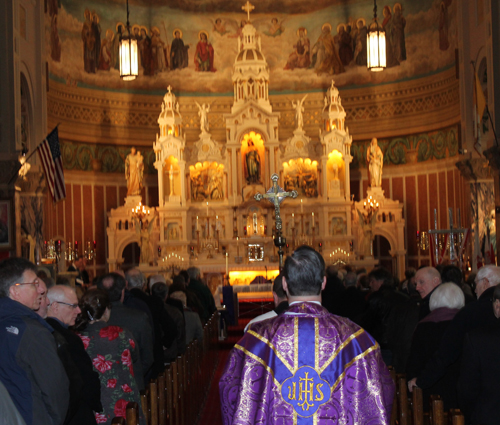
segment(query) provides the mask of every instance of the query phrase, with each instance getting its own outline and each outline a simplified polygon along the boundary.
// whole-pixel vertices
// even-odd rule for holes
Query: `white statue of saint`
[[[208,133],[209,129],[208,114],[210,110],[210,104],[205,104],[205,103],[201,105],[197,102],[195,101],[196,105],[198,106],[199,110],[198,114],[200,118],[200,128],[203,134],[204,133]]]
[[[383,158],[383,154],[380,148],[377,143],[377,138],[373,138],[367,150],[367,158],[368,166],[370,177],[370,187],[381,187],[382,178]]]
[[[133,146],[129,155],[127,155],[125,162],[125,175],[127,182],[127,196],[131,196],[140,195],[142,190],[143,182],[143,177],[144,167],[143,158],[140,152],[136,152],[136,150]]]
[[[307,93],[300,101],[296,101],[292,100],[292,105],[295,109],[295,115],[297,123],[297,129],[302,129],[303,125],[303,115],[304,109],[303,104],[308,95]]]

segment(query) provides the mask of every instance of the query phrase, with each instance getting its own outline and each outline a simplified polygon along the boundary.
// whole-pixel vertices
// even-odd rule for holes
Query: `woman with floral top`
[[[114,417],[126,417],[126,407],[129,402],[137,402],[140,408],[140,397],[134,374],[132,363],[138,353],[132,334],[127,330],[118,326],[107,326],[110,315],[111,304],[107,292],[97,289],[86,291],[80,301],[81,312],[77,319],[75,327],[84,344],[86,350],[92,361],[94,368],[99,374],[101,385],[101,400],[104,412],[95,413],[97,424],[110,424]],[[143,422],[143,416],[141,411],[141,425]]]

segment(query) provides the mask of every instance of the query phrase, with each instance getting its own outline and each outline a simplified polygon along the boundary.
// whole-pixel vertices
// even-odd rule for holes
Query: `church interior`
[[[308,244],[319,250],[329,264],[348,263],[361,267],[385,266],[401,279],[405,269],[452,259],[464,270],[475,270],[479,261],[486,261],[485,245],[496,250],[495,165],[497,143],[495,133],[496,50],[491,18],[495,12],[495,2],[424,1],[378,5],[378,21],[387,34],[386,67],[379,73],[367,68],[367,31],[375,13],[371,1],[319,3],[310,10],[299,0],[286,1],[287,9],[278,12],[269,5],[231,6],[221,0],[200,13],[191,5],[150,5],[138,0],[126,5],[104,1],[95,9],[73,0],[27,2],[10,0],[3,5],[5,14],[4,49],[2,124],[2,216],[8,236],[2,244],[2,256],[21,255],[65,269],[75,256],[85,256],[91,275],[139,265],[146,273],[161,272],[167,274],[194,264],[206,274],[212,289],[227,283],[243,285],[279,269],[274,203],[253,198],[272,187],[271,175],[277,174],[279,188],[299,193],[280,204],[285,255],[299,245]],[[56,203],[48,190],[37,148],[53,128],[57,127],[67,195]],[[118,47],[127,12],[130,17],[129,30],[138,50],[138,77],[120,78]],[[373,138],[383,158],[372,182],[369,154]],[[430,234],[433,229],[449,233]]]
[[[84,258],[91,279],[105,273],[137,267],[147,276],[161,274],[169,281],[181,270],[197,266],[215,297],[229,285],[242,294],[250,284],[269,284],[279,273],[281,259],[301,245],[309,245],[322,254],[327,265],[348,265],[369,271],[381,265],[402,281],[408,268],[454,263],[467,275],[485,264],[496,264],[497,217],[500,213],[500,152],[496,132],[500,123],[496,101],[500,98],[499,3],[493,0],[402,0],[395,2],[364,0],[282,0],[278,9],[274,2],[118,0],[8,0],[0,2],[2,20],[0,88],[0,258],[25,256],[52,275],[63,274],[77,258]],[[63,196],[55,196],[38,148],[49,134],[58,134],[58,158],[64,171]],[[370,42],[373,27],[386,37],[378,52]],[[121,64],[127,54],[130,60],[127,72]]]

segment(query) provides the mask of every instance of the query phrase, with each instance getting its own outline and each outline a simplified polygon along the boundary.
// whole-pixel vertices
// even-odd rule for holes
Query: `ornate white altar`
[[[279,183],[285,190],[297,190],[299,197],[282,203],[283,232],[288,244],[287,253],[301,244],[306,243],[321,251],[327,262],[334,249],[349,253],[349,263],[370,268],[377,264],[368,248],[370,244],[362,242],[379,234],[387,238],[391,246],[391,255],[397,258],[397,275],[404,276],[404,220],[402,216],[402,205],[385,197],[380,188],[370,188],[370,194],[378,200],[379,209],[373,221],[365,222],[356,211],[363,210],[363,201],[355,203],[351,200],[349,163],[353,160],[350,151],[352,139],[345,124],[346,115],[339,93],[333,81],[325,94],[319,138],[308,136],[303,128],[302,113],[307,96],[294,97],[297,127],[288,141],[279,139],[279,113],[273,111],[268,92],[269,69],[260,45],[260,39],[251,23],[246,23],[238,40],[238,50],[233,69],[234,100],[231,113],[224,115],[226,126],[226,140],[214,141],[209,131],[210,104],[198,104],[201,130],[198,140],[185,140],[182,130],[182,118],[176,98],[170,86],[164,97],[158,121],[160,131],[153,145],[156,156],[155,166],[158,171],[159,206],[149,208],[154,214],[149,242],[153,258],[139,267],[148,273],[164,269],[165,256],[184,259],[181,265],[173,265],[172,269],[194,265],[207,272],[224,274],[229,271],[278,269],[278,261],[273,241],[274,209],[270,203],[254,201],[256,192],[264,193],[271,184],[271,175],[276,173],[280,176]],[[137,221],[132,219],[132,208],[141,200],[128,197],[124,206],[111,211],[109,215],[108,239],[109,249],[108,261],[110,270],[114,270],[122,261],[123,249],[130,242],[146,243],[137,230]]]

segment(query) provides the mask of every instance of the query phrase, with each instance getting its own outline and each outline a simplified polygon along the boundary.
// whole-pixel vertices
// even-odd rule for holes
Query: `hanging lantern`
[[[128,0],[127,1],[127,22],[125,32],[121,34],[119,48],[120,70],[120,76],[123,80],[128,81],[134,80],[138,75],[138,49],[137,40],[131,35],[129,21],[129,17]]]
[[[367,65],[368,69],[374,72],[382,71],[386,66],[386,39],[384,30],[377,20],[377,9],[376,0],[374,2],[374,19],[368,30],[367,39]]]

